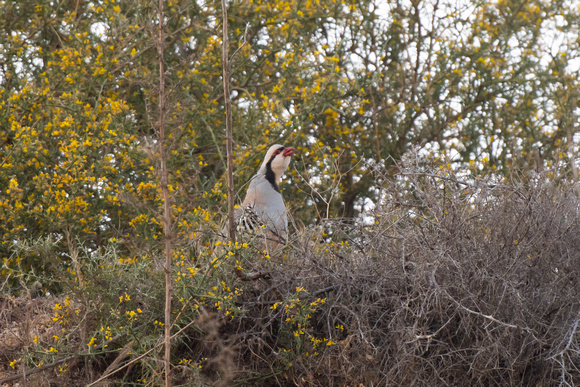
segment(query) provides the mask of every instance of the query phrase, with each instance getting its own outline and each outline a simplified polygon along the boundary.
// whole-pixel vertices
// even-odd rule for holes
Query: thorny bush
[[[289,347],[281,333],[286,314],[265,308],[268,299],[273,303],[300,286],[311,303],[322,297],[325,301],[308,321],[303,345],[295,343],[292,364],[285,373],[270,380],[280,384],[315,385],[464,385],[477,386],[506,385],[579,385],[580,381],[580,223],[577,187],[563,183],[557,186],[540,177],[522,176],[512,183],[477,180],[460,180],[444,169],[433,171],[415,167],[401,170],[394,179],[383,175],[382,200],[370,218],[358,224],[332,222],[333,238],[313,244],[314,231],[301,233],[284,263],[269,268],[270,279],[264,288],[239,300],[247,312],[244,317],[227,324],[229,333],[236,334],[241,375],[275,368],[274,359],[282,361]],[[327,340],[321,349],[313,348],[314,339]]]

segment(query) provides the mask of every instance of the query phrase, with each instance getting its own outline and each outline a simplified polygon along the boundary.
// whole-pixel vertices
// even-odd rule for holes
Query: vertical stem
[[[576,98],[572,98],[571,109],[571,115],[568,126],[567,131],[568,156],[570,162],[571,170],[573,178],[572,181],[577,181],[579,177],[578,174],[578,169],[576,163],[576,157],[574,147],[574,128],[576,120],[575,114],[576,102]]]
[[[568,157],[571,169],[571,173],[574,181],[578,179],[578,171],[576,166],[574,150],[573,134],[573,130],[572,123],[568,128],[567,133],[568,153]]]
[[[233,130],[230,94],[230,84],[229,86],[230,71],[228,57],[228,24],[226,0],[222,0],[223,32],[223,38],[222,42],[223,46],[223,72],[224,94],[224,98],[226,110],[226,137],[227,159],[228,199],[228,229],[230,241],[235,244],[236,238],[235,231],[234,208],[234,191],[233,168]]]
[[[163,0],[159,0],[158,17],[159,21],[158,30],[158,38],[159,78],[159,143],[161,178],[161,185],[164,208],[164,214],[163,221],[164,225],[165,247],[165,311],[165,334],[164,338],[165,350],[164,356],[165,378],[165,387],[171,387],[171,365],[170,360],[171,344],[170,340],[171,328],[171,302],[172,294],[171,271],[171,218],[168,187],[168,183],[165,144],[165,119],[166,111],[164,67],[164,35],[163,33],[164,23]]]

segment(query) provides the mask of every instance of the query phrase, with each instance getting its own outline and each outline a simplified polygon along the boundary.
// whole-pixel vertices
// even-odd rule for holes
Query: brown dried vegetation
[[[305,356],[308,346],[304,346],[282,377],[273,378],[265,384],[330,385],[444,385],[497,386],[574,385],[580,384],[580,222],[577,191],[569,186],[556,187],[538,177],[510,184],[475,181],[470,183],[416,170],[402,173],[383,187],[384,203],[375,212],[376,224],[355,226],[331,222],[334,238],[349,241],[348,247],[330,247],[325,253],[312,239],[312,234],[305,233],[295,245],[289,260],[270,268],[271,279],[266,290],[240,301],[247,315],[228,324],[231,332],[238,332],[240,362],[245,364],[242,374],[274,367],[273,360],[279,358],[283,312],[273,313],[262,304],[277,298],[273,289],[282,294],[289,294],[298,286],[304,287],[312,299],[326,296],[326,301],[309,322],[307,331],[311,336],[328,338],[334,342],[317,356]]]

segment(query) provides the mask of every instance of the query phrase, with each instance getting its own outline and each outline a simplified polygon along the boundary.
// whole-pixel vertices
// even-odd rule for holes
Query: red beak
[[[295,153],[295,148],[293,147],[287,147],[283,150],[282,154],[284,157],[288,157],[294,155]]]

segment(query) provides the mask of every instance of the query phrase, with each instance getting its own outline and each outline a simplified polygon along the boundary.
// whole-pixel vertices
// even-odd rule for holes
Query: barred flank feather
[[[238,221],[237,229],[238,233],[252,233],[257,230],[264,228],[265,224],[261,220],[257,213],[256,213],[253,204],[244,208],[242,213]]]

